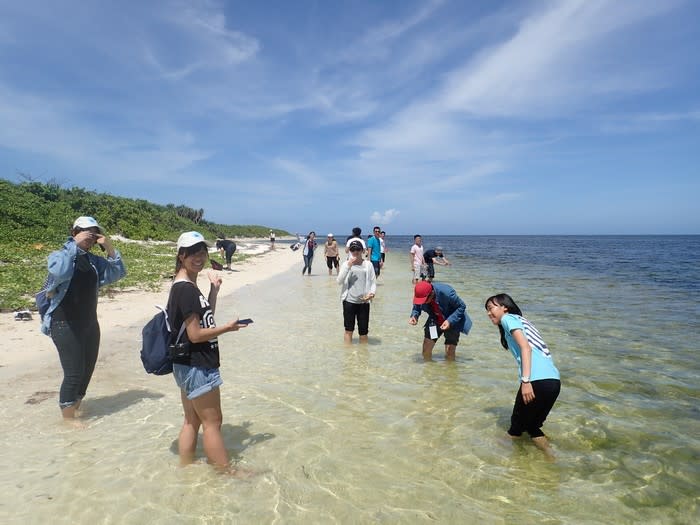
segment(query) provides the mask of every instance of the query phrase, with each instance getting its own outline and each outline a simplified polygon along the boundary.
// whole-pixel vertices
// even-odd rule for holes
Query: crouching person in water
[[[446,360],[450,361],[455,359],[457,347],[461,333],[468,334],[472,326],[472,322],[466,311],[466,305],[451,286],[444,283],[431,283],[427,281],[420,281],[415,285],[414,292],[413,306],[409,321],[409,325],[416,325],[421,312],[425,312],[429,315],[424,328],[424,337],[422,349],[423,358],[427,361],[432,360],[432,351],[439,337],[444,334],[445,352]]]
[[[179,236],[177,247],[176,274],[170,291],[167,309],[173,333],[178,333],[183,323],[187,326],[183,339],[189,343],[189,349],[184,356],[173,358],[173,374],[176,382],[181,391],[181,399],[184,412],[184,422],[179,435],[178,448],[182,464],[191,463],[194,459],[200,425],[203,427],[203,447],[209,463],[220,469],[234,474],[241,473],[230,467],[228,453],[225,447],[221,431],[222,417],[219,387],[223,382],[219,372],[219,353],[218,336],[227,332],[237,331],[246,325],[238,325],[238,318],[218,327],[214,320],[214,315],[217,297],[222,281],[221,277],[213,271],[209,271],[210,289],[206,299],[196,284],[198,274],[202,271],[209,257],[207,245],[199,232],[186,232]]]
[[[560,374],[554,364],[550,351],[534,325],[524,318],[520,309],[508,294],[499,294],[488,298],[485,304],[487,314],[492,323],[498,326],[502,346],[511,352],[517,362],[520,382],[513,409],[508,435],[513,438],[520,437],[525,430],[533,440],[534,444],[548,455],[552,455],[547,439],[541,428],[547,416],[555,403],[560,391]]]

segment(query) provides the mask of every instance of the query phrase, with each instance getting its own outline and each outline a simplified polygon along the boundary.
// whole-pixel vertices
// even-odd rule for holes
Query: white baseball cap
[[[73,224],[73,229],[79,228],[83,229],[96,228],[98,229],[100,233],[104,233],[102,228],[93,217],[87,216],[81,216],[76,219]]]
[[[334,237],[333,233],[328,233],[327,237]]]
[[[209,246],[201,233],[194,231],[188,231],[190,232],[185,232],[180,235],[177,242],[177,249],[183,248],[187,248],[195,245],[199,243],[203,243]]]

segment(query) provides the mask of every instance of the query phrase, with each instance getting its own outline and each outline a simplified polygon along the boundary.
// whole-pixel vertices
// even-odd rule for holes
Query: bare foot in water
[[[86,422],[82,420],[74,418],[62,418],[63,426],[67,428],[78,429],[84,429],[88,426]]]

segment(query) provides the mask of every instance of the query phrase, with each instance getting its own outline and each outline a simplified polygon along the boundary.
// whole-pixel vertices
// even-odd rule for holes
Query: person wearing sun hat
[[[335,268],[337,273],[339,273],[339,258],[338,245],[332,233],[327,234],[327,240],[324,246],[324,254],[326,258],[329,276],[332,275],[333,266]]]
[[[457,294],[453,287],[444,283],[432,283],[422,280],[415,284],[412,311],[409,320],[409,325],[416,325],[422,312],[428,313],[428,318],[424,326],[424,337],[422,349],[422,353],[425,360],[432,360],[432,351],[439,337],[444,334],[446,360],[455,360],[456,349],[461,333],[467,335],[471,328],[472,322],[466,310],[466,304]]]
[[[209,271],[210,290],[206,299],[197,285],[197,276],[204,269],[209,257],[208,244],[200,232],[191,231],[181,234],[177,242],[176,272],[169,295],[167,310],[173,333],[179,333],[182,325],[186,326],[183,339],[189,346],[189,350],[173,359],[173,376],[181,392],[181,400],[184,412],[184,420],[178,439],[178,449],[182,465],[190,463],[194,460],[200,426],[203,427],[203,445],[208,461],[219,469],[237,473],[229,464],[229,457],[221,434],[222,414],[219,388],[223,381],[219,372],[220,360],[218,336],[247,326],[238,322],[238,318],[219,326],[213,321],[218,293],[222,283],[220,275],[213,271]]]
[[[49,303],[48,310],[43,314],[41,329],[43,333],[51,337],[57,349],[64,375],[59,394],[59,405],[64,419],[75,418],[91,379],[98,356],[100,339],[100,329],[97,317],[98,288],[115,282],[125,276],[126,270],[119,251],[114,248],[104,230],[92,216],[81,216],[75,220],[70,231],[70,236],[61,249],[51,253],[48,258],[48,277],[44,289]],[[96,244],[106,254],[106,258],[90,252]]]
[[[356,321],[358,326],[359,339],[360,343],[367,343],[369,326],[370,302],[375,296],[376,290],[376,277],[371,262],[363,259],[364,247],[358,240],[350,242],[349,249],[350,258],[341,265],[341,269],[336,279],[338,284],[342,286],[341,293],[341,298],[343,309],[344,329],[345,327],[344,338],[345,343],[351,343]]]

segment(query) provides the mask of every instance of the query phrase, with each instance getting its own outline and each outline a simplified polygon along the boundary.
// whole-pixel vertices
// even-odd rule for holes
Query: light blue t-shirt
[[[511,332],[514,330],[522,330],[532,349],[530,381],[545,379],[560,379],[559,371],[554,365],[551,354],[548,349],[546,344],[537,330],[528,320],[523,317],[512,314],[507,314],[502,317],[501,322],[505,332],[505,336],[508,348],[515,358],[519,369],[519,377],[523,376],[522,371],[521,350],[512,336]]]

